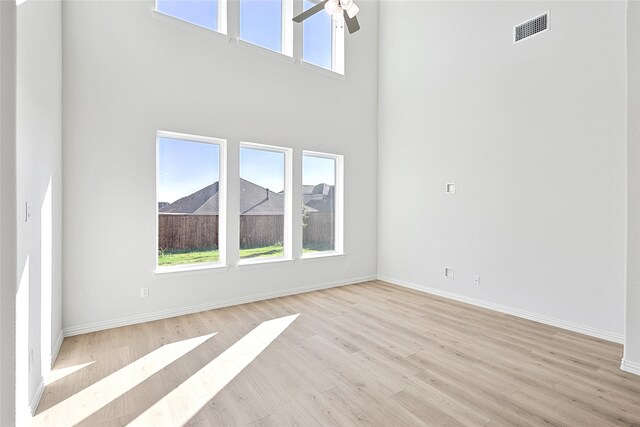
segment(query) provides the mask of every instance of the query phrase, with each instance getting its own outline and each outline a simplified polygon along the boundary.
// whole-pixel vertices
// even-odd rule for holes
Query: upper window
[[[290,160],[290,150],[282,148],[252,144],[242,144],[240,153],[240,260],[246,260],[273,258],[290,258],[290,168],[288,164]]]
[[[279,52],[281,51],[282,41],[282,0],[240,0],[240,38],[251,43]]]
[[[342,252],[342,215],[341,196],[342,192],[341,175],[342,156],[338,156],[318,153],[305,152],[303,156],[303,190],[302,194],[303,200],[302,214],[303,218],[303,256],[321,255],[328,252]]]
[[[224,257],[221,253],[223,236],[225,208],[224,185],[221,181],[222,153],[224,141],[208,138],[162,132],[158,134],[157,151],[157,205],[158,217],[157,266],[162,267],[184,266],[207,263],[224,263]]]
[[[156,0],[156,10],[163,13],[188,22],[216,31],[226,34],[226,0]]]
[[[259,46],[281,53],[291,56],[292,52],[292,0],[240,0],[240,39]]]
[[[344,26],[342,17],[334,18],[322,11],[303,21],[303,61],[343,74],[344,72]],[[310,8],[316,4],[315,0],[303,0],[304,11]]]

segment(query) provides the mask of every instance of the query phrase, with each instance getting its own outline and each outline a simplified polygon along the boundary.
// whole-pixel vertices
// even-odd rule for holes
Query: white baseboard
[[[63,331],[61,330],[56,341],[52,350],[51,359],[50,361],[51,365],[49,365],[53,368],[63,342],[64,336]]]
[[[128,317],[107,321],[93,323],[65,328],[63,330],[64,337],[68,337],[108,329],[163,319],[220,308],[298,294],[336,287],[360,283],[377,279],[377,275],[355,278],[348,280],[325,283],[275,292],[270,292],[243,297],[211,302],[192,306],[161,311],[142,315]]]
[[[631,373],[638,375],[640,375],[640,363],[634,362],[628,361],[630,360],[623,359],[620,368],[625,371]]]
[[[601,330],[586,326],[560,320],[546,316],[489,302],[466,296],[404,281],[387,276],[382,275],[378,275],[378,279],[389,283],[419,291],[477,306],[503,313],[530,320],[598,338],[617,343],[624,343],[624,335]]]
[[[34,416],[43,394],[45,386],[44,385],[44,379],[42,378],[41,377],[40,382],[38,388],[36,391],[29,404],[29,408],[30,410],[31,416]]]

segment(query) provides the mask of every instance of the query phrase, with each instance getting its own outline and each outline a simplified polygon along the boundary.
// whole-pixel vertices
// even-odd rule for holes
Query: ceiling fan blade
[[[319,12],[324,9],[324,5],[330,0],[324,0],[319,3],[293,18],[293,21],[299,23]]]
[[[350,34],[354,33],[360,29],[360,26],[356,16],[352,18],[350,18],[346,10],[343,14],[344,15],[344,19],[348,30]]]

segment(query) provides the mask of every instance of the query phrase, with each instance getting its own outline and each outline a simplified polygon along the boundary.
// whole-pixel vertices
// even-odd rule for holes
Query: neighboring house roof
[[[218,196],[219,186],[218,182],[216,182],[176,201],[158,210],[162,213],[200,214],[218,214]]]
[[[316,195],[328,195],[332,194],[333,190],[333,186],[323,183],[314,186],[312,191],[311,194]]]
[[[333,186],[324,183],[313,186],[302,186],[305,187],[313,187],[309,190],[303,188],[303,203],[307,206],[317,211],[324,212],[331,212],[334,210],[333,206]]]
[[[240,179],[241,186],[240,205],[240,215],[284,215],[284,194],[274,192],[244,179]],[[217,215],[219,211],[219,186],[216,182],[176,201],[159,208],[159,213]],[[303,186],[303,191],[311,191],[304,195],[304,209],[309,212],[333,212],[333,187],[326,184],[320,184],[315,186]]]
[[[284,215],[284,195],[276,193],[249,181],[241,179],[240,206],[240,215]]]
[[[334,204],[333,195],[328,195],[321,199],[310,200],[306,204],[306,206],[319,212],[334,212]]]
[[[284,215],[284,195],[276,193],[249,181],[241,179],[241,207],[240,211],[242,215]],[[208,186],[159,209],[160,213],[217,215],[219,211],[219,188],[218,181]]]

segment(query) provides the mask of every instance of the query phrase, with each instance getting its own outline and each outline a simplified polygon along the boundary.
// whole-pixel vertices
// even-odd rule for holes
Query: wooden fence
[[[172,250],[209,249],[218,246],[218,215],[178,214],[159,214],[159,238],[158,242],[159,248]],[[284,220],[283,215],[241,215],[240,220],[240,247],[258,247],[283,242]],[[305,221],[306,225],[303,234],[304,247],[308,247],[333,245],[334,237],[334,226],[333,213],[312,212]]]
[[[335,235],[334,228],[335,224],[334,219],[334,214],[331,212],[311,212],[306,220],[304,221],[306,225],[303,231],[303,247],[307,248],[326,249],[333,248]]]
[[[193,249],[210,249],[218,246],[218,215],[200,215],[178,214],[159,214],[158,229],[159,234],[158,244],[159,248],[166,249],[178,249],[182,250]]]
[[[240,215],[240,248],[246,248],[266,246],[271,246],[277,243],[282,243],[284,239],[283,235],[284,225],[284,215]]]

